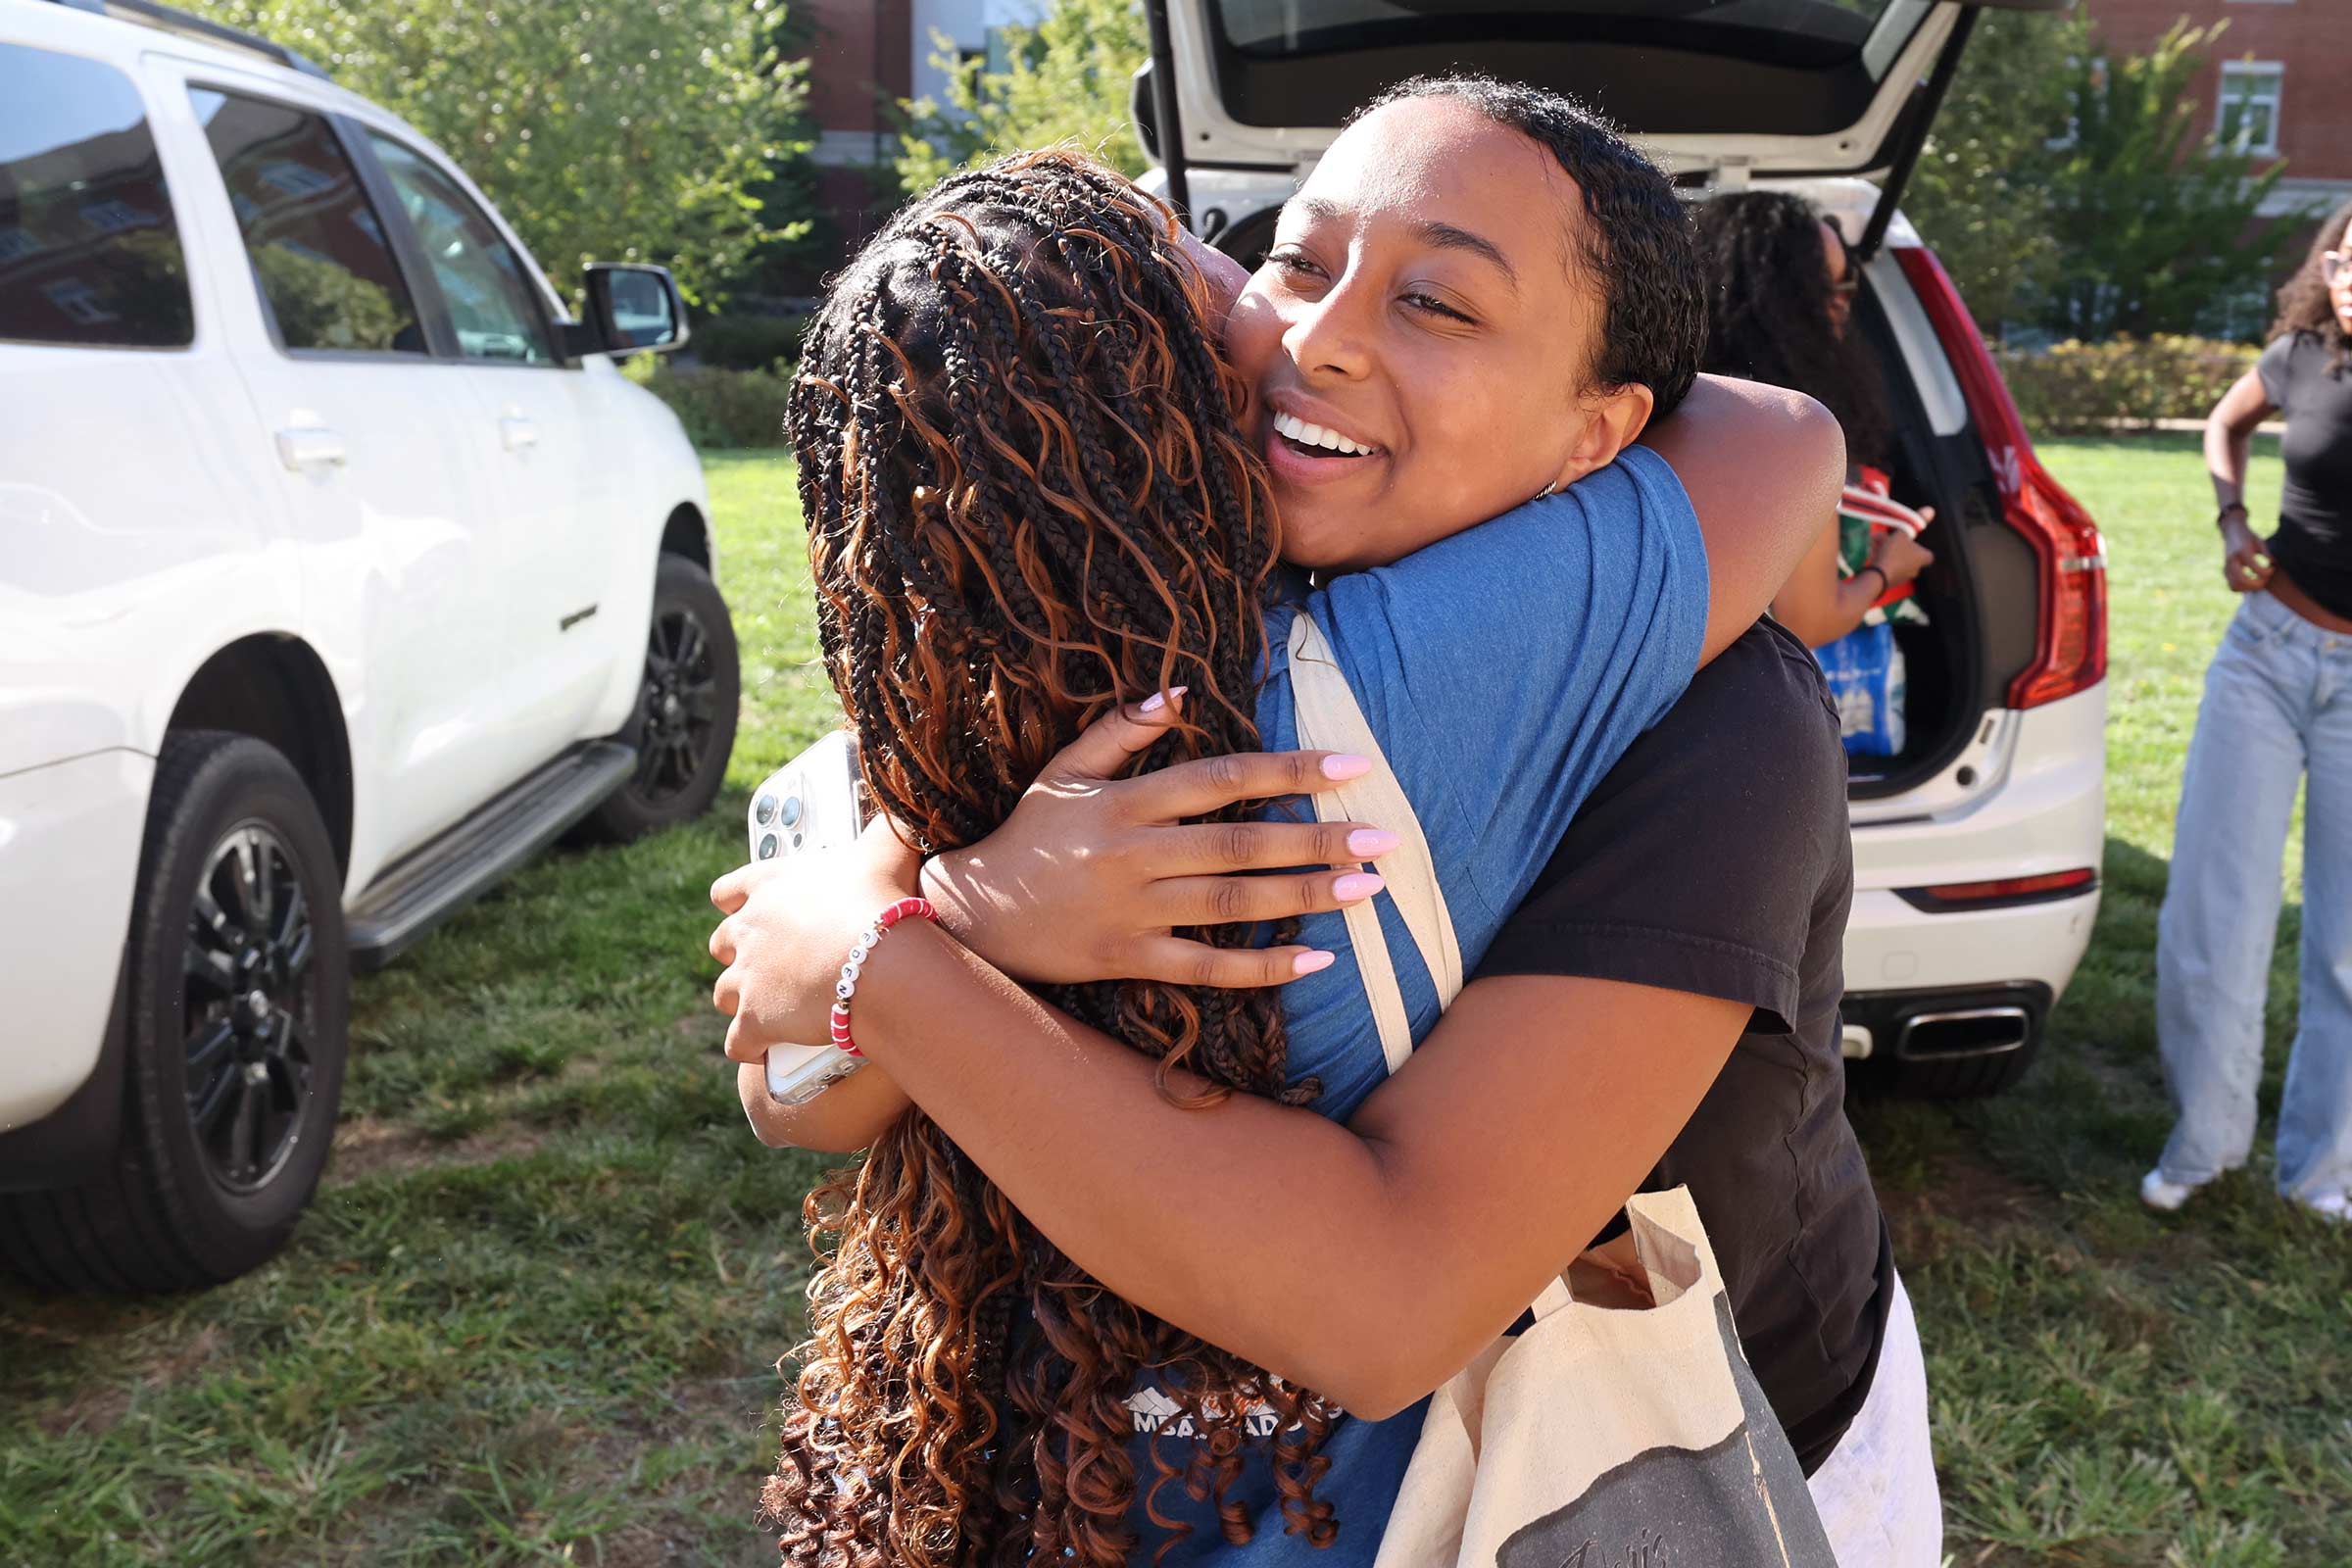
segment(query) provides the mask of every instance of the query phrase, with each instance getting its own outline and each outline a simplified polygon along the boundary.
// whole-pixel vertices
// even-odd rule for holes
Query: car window
[[[428,350],[413,298],[352,162],[325,118],[290,106],[207,88],[191,88],[190,98],[223,178],[262,300],[281,345],[288,350],[425,354]]]
[[[442,171],[400,142],[370,130],[370,140],[420,241],[453,318],[460,349],[466,358],[519,364],[554,364],[559,358],[524,263],[475,204]]]
[[[0,339],[130,348],[178,348],[193,341],[193,315],[184,258],[169,191],[137,90],[123,74],[102,63],[13,44],[0,44]]]

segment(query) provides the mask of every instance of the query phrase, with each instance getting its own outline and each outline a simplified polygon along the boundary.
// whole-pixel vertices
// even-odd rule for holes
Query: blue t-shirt
[[[1268,618],[1273,667],[1256,709],[1263,747],[1282,751],[1298,744],[1286,648],[1291,614],[1314,616],[1420,822],[1469,972],[1528,892],[1585,798],[1630,747],[1680,696],[1694,672],[1703,638],[1709,586],[1703,546],[1689,499],[1666,461],[1639,446],[1568,488],[1380,568],[1339,577],[1277,608]],[[1247,1548],[1225,1544],[1213,1510],[1171,1482],[1154,1503],[1194,1527],[1163,1564],[1300,1568],[1370,1564],[1423,1422],[1426,1401],[1385,1422],[1339,1418],[1320,1451],[1331,1463],[1315,1494],[1335,1506],[1339,1539],[1322,1551],[1284,1532],[1270,1461],[1272,1414],[1255,1419],[1249,1467],[1226,1493],[1253,1515],[1256,1537]],[[1314,1111],[1345,1121],[1386,1076],[1386,1064],[1342,914],[1308,916],[1298,941],[1336,953],[1335,964],[1283,989],[1291,1077],[1322,1080]],[[1181,1470],[1192,1435],[1165,1390],[1145,1383],[1130,1399],[1139,1484],[1156,1476],[1149,1446]],[[1418,1045],[1442,1012],[1434,984],[1394,904],[1384,892],[1375,901]],[[1149,1520],[1139,1485],[1136,1562],[1148,1564],[1166,1535]]]

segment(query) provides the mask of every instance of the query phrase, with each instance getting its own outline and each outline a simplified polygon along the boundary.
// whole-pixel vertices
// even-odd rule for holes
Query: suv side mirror
[[[574,360],[597,353],[669,352],[683,346],[689,338],[684,302],[668,270],[658,266],[595,263],[585,268],[586,320],[568,324],[565,333],[566,358]]]

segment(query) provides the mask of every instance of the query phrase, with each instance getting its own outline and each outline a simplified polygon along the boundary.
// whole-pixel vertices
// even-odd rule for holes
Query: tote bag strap
[[[1462,962],[1455,932],[1417,815],[1394,773],[1323,634],[1310,615],[1301,611],[1293,616],[1289,640],[1289,672],[1294,694],[1298,742],[1302,749],[1349,753],[1370,759],[1375,765],[1363,776],[1312,797],[1318,820],[1371,822],[1396,835],[1400,846],[1381,860],[1381,873],[1437,990],[1441,1007],[1448,1006],[1463,987]],[[1362,900],[1343,910],[1357,968],[1371,1005],[1389,1072],[1395,1072],[1411,1054],[1409,1020],[1373,900]]]
[[[1397,849],[1381,860],[1381,873],[1438,990],[1441,1007],[1449,1006],[1463,986],[1462,962],[1455,932],[1416,812],[1392,770],[1319,627],[1303,610],[1294,616],[1288,643],[1298,745],[1304,749],[1337,751],[1366,757],[1375,763],[1369,773],[1313,797],[1319,821],[1364,821],[1388,829],[1401,840]],[[1411,1053],[1409,1021],[1373,900],[1363,900],[1343,910],[1358,972],[1370,1001],[1389,1071],[1396,1071]],[[1562,1276],[1552,1278],[1530,1306],[1538,1321],[1572,1303],[1572,1292]]]

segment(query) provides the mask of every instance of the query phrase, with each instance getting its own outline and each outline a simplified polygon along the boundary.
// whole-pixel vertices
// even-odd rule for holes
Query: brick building
[[[2172,25],[2184,19],[2195,26],[2227,25],[2202,48],[2207,61],[2194,87],[2218,134],[2239,139],[2249,151],[2285,160],[2284,175],[2264,210],[2268,216],[2332,206],[2352,196],[2352,96],[2339,74],[2352,54],[2352,0],[2084,0],[2097,40],[2112,53],[2147,53]]]
[[[986,51],[992,30],[1008,23],[1034,21],[1040,0],[791,0],[800,15],[812,22],[814,37],[806,50],[810,113],[818,132],[812,158],[818,166],[818,199],[845,257],[898,202],[898,193],[887,167],[899,152],[896,106],[903,100],[927,96],[945,101],[945,76],[932,63],[936,35],[945,35],[954,51],[968,57]]]

